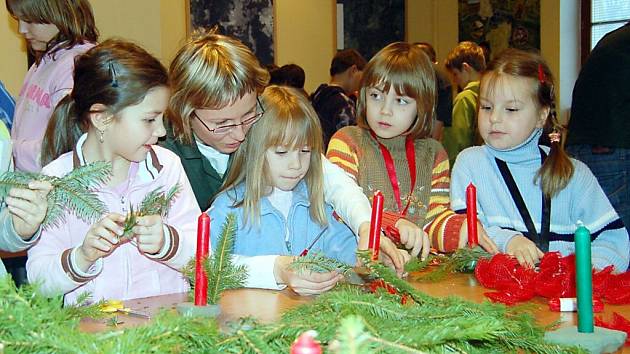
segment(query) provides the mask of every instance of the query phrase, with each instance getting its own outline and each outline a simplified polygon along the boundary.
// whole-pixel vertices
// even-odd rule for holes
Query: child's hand
[[[131,229],[137,242],[137,246],[140,251],[147,254],[155,254],[159,252],[165,244],[162,218],[160,215],[150,215],[148,216],[138,217],[136,225]]]
[[[12,188],[9,193],[6,199],[7,206],[12,219],[13,226],[17,234],[23,239],[29,239],[37,232],[46,215],[48,205],[46,200],[48,193],[52,190],[52,186],[49,182],[43,181],[31,181],[28,188]]]
[[[411,221],[401,218],[396,222],[395,226],[399,232],[401,242],[407,250],[411,249],[410,253],[411,257],[416,257],[420,254],[421,260],[425,260],[429,253],[431,248],[429,236],[424,230]]]
[[[517,235],[512,238],[508,244],[506,248],[507,253],[516,257],[520,265],[526,267],[534,267],[534,265],[538,263],[540,259],[544,254],[540,249],[538,249],[534,243],[523,235]]]
[[[381,262],[395,271],[396,271],[398,277],[402,277],[407,275],[404,270],[404,265],[409,262],[412,258],[412,257],[407,250],[395,248],[394,253],[394,258],[389,256],[391,255],[383,251],[383,245],[381,240],[381,251],[379,254],[379,258]],[[395,261],[403,264],[400,269]],[[392,241],[387,240],[390,242],[395,246]]]
[[[389,238],[382,236],[380,240],[380,249],[379,258],[386,264],[394,269],[400,278],[404,272],[404,265],[410,260],[411,256],[404,250],[399,250],[393,242]],[[368,250],[370,222],[364,222],[359,229],[359,233],[358,250]]]
[[[481,223],[478,220],[477,225],[477,230],[479,245],[485,250],[491,254],[495,254],[499,252],[498,248],[494,242],[487,234]],[[467,246],[468,242],[467,224],[465,220],[460,229],[460,236],[458,248],[463,248]]]
[[[335,271],[322,273],[308,271],[298,272],[288,268],[289,264],[293,261],[294,257],[290,256],[277,256],[274,266],[274,275],[277,283],[286,285],[299,295],[313,295],[320,294],[331,289],[340,281],[344,279],[342,275]]]
[[[77,265],[82,271],[86,272],[92,264],[101,258],[110,254],[115,249],[119,242],[119,238],[123,233],[123,229],[120,225],[124,222],[125,218],[122,214],[111,213],[104,216],[101,220],[94,224],[88,231],[82,245],[77,250]]]

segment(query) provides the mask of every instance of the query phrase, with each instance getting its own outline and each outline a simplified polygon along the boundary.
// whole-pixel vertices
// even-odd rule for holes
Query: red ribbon
[[[372,136],[378,144],[384,159],[385,164],[388,175],[393,191],[395,199],[399,209],[400,214],[404,217],[407,213],[411,201],[409,197],[412,195],[416,182],[416,171],[415,150],[414,141],[411,137],[407,137],[405,142],[406,148],[406,156],[411,179],[409,195],[407,202],[403,209],[398,180],[394,162],[391,154],[387,148],[378,140],[376,134],[370,130]]]

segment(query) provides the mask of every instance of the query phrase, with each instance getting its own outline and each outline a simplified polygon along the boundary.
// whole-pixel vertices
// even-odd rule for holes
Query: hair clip
[[[559,143],[560,141],[561,135],[558,131],[554,131],[548,134],[548,136],[549,138],[551,143]]]
[[[112,60],[110,60],[108,64],[109,66],[109,70],[111,78],[111,86],[115,88],[119,87],[118,86],[117,74],[115,69],[114,64]]]
[[[544,70],[542,64],[538,64],[538,77],[539,81],[541,84],[545,83],[546,79],[546,74],[545,76]]]

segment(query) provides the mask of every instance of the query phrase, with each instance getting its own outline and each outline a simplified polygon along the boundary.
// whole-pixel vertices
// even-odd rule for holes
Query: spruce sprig
[[[527,352],[548,354],[557,353],[584,353],[579,349],[548,344],[542,340],[542,328],[535,324],[535,320],[530,314],[515,314],[504,306],[490,303],[476,304],[458,298],[436,299],[429,307],[419,304],[403,305],[392,296],[377,296],[364,292],[360,287],[345,285],[320,296],[313,301],[287,311],[280,320],[270,324],[250,322],[230,333],[221,333],[215,321],[178,316],[171,313],[161,313],[145,326],[124,329],[114,328],[98,333],[85,333],[78,329],[79,320],[83,315],[81,309],[62,308],[62,297],[44,298],[29,285],[16,290],[11,279],[0,280],[0,343],[7,352],[36,353],[183,353],[206,352],[239,353],[266,352],[287,352],[295,338],[305,330],[315,330],[319,333],[317,338],[329,351],[363,353],[377,352],[410,353],[426,352],[431,353],[459,352],[478,353],[506,353]]]
[[[136,224],[139,217],[150,215],[159,215],[163,217],[167,216],[169,208],[171,204],[177,196],[181,188],[179,184],[177,184],[168,190],[168,192],[163,192],[162,187],[158,187],[147,194],[143,199],[139,206],[135,208],[130,204],[130,210],[125,219],[123,227],[123,238],[130,238],[132,229]]]
[[[431,272],[418,276],[413,280],[420,282],[434,282],[441,281],[449,275],[455,272],[472,272],[477,262],[481,258],[490,258],[492,255],[480,247],[470,248],[464,247],[447,256],[437,256],[436,258],[440,260],[440,264],[438,268],[431,271]]]
[[[65,221],[65,211],[70,212],[83,221],[90,223],[94,222],[107,210],[105,205],[96,195],[95,188],[108,181],[111,176],[111,163],[101,161],[97,161],[75,169],[62,177],[50,176],[38,173],[15,171],[6,172],[0,175],[0,199],[5,200],[11,188],[27,188],[30,181],[48,181],[53,187],[47,198],[48,209],[47,214],[41,225],[45,228],[59,225]]]
[[[352,267],[343,262],[330,258],[319,252],[313,252],[301,257],[297,257],[289,264],[288,268],[296,271],[300,274],[310,271],[320,273],[335,271],[337,271],[345,276],[352,270]]]
[[[241,265],[235,265],[232,258],[237,226],[236,214],[230,213],[222,226],[222,230],[218,239],[217,245],[209,258],[204,261],[204,267],[207,275],[208,283],[208,289],[207,300],[209,304],[214,304],[218,303],[221,293],[226,290],[243,287],[248,275],[245,266]],[[182,271],[185,276],[191,285],[190,297],[194,297],[195,271],[195,259],[191,259]]]

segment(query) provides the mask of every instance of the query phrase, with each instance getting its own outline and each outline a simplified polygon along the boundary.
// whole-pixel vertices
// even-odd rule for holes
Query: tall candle
[[[594,329],[593,320],[592,285],[591,245],[591,236],[589,231],[580,221],[574,235],[575,249],[576,275],[578,318],[578,332],[583,333],[593,333]]]
[[[195,280],[194,291],[195,289],[195,295],[194,304],[197,306],[203,306],[207,305],[207,275],[203,266],[204,260],[208,257],[209,249],[210,222],[210,218],[207,213],[202,212],[198,219],[197,242],[196,257]]]
[[[477,217],[476,189],[476,188],[471,182],[466,189],[466,196],[467,218],[467,224],[468,244],[471,249],[477,245],[478,245]]]
[[[383,194],[379,191],[375,191],[372,204],[372,212],[371,217],[369,238],[368,249],[372,250],[372,260],[377,260],[378,259],[380,244],[381,227],[384,199]]]

